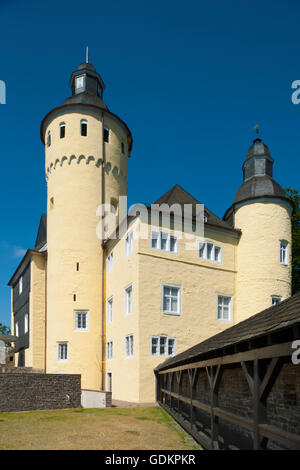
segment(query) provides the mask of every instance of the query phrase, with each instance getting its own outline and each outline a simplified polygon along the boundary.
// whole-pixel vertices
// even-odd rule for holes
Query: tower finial
[[[259,131],[258,124],[256,124],[253,129],[257,130],[256,131],[256,134],[259,134]]]
[[[86,46],[86,63],[90,62],[89,61],[88,46]]]

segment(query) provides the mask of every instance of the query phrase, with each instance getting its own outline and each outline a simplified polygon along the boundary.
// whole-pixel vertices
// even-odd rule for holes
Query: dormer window
[[[85,87],[85,75],[80,75],[75,78],[75,93],[79,93],[84,91]]]
[[[102,89],[100,85],[98,83],[97,88],[97,93],[99,97],[102,97]]]
[[[87,122],[86,120],[82,120],[81,123],[81,136],[87,136]]]
[[[65,123],[61,123],[60,126],[60,138],[64,138],[65,136]]]

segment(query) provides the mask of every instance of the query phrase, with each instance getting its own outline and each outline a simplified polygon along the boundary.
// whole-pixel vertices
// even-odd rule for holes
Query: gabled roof
[[[200,358],[207,354],[221,352],[224,348],[232,346],[239,343],[273,333],[294,324],[300,324],[300,292],[276,305],[264,310],[233,326],[218,334],[213,336],[202,342],[171,358],[158,365],[155,370],[161,370],[169,367],[189,362],[195,362],[201,360]]]
[[[156,201],[154,204],[166,204],[170,206],[174,204],[178,204],[183,207],[185,203],[186,204],[191,204],[195,206],[202,203],[197,200],[179,185],[176,184],[168,191]],[[204,207],[205,213],[207,217],[207,223],[205,220],[205,224],[211,225],[217,227],[235,231],[240,232],[239,230],[233,229],[232,225],[225,221],[221,219],[217,216],[205,206]]]

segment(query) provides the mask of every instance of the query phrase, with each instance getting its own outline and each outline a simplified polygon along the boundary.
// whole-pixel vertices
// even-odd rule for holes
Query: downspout
[[[105,391],[105,374],[104,370],[105,360],[104,353],[105,355],[105,341],[104,328],[105,324],[104,320],[105,312],[105,278],[104,280],[105,272],[105,257],[104,253],[103,240],[102,242],[102,291],[102,313],[101,324],[102,332],[101,336],[102,340],[101,351],[101,390]],[[105,201],[105,154],[104,131],[104,114],[102,111],[102,155],[103,159],[102,166],[102,176],[101,199],[101,204],[103,205]]]

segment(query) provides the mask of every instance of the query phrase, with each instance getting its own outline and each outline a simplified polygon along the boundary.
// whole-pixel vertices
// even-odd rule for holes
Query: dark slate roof
[[[46,234],[47,228],[47,218],[46,214],[42,214],[40,221],[38,232],[35,244],[35,249],[38,250],[42,248],[45,244],[47,241],[47,232]]]
[[[282,329],[292,324],[300,323],[300,293],[289,298],[274,306],[264,310],[212,337],[165,361],[157,366],[154,370],[160,370],[186,363],[199,361],[203,355],[207,355],[208,353],[220,351],[225,348],[247,340],[253,339]]]
[[[183,207],[185,203],[186,204],[191,204],[194,206],[201,203],[192,196],[178,184],[177,184],[168,191],[153,204],[166,204],[170,206],[174,204],[178,204]],[[207,220],[206,224],[226,229],[233,230],[233,227],[227,222],[221,219],[217,216],[204,205],[204,209],[207,216]],[[238,232],[238,230],[234,230]]]
[[[100,108],[106,110],[108,110],[108,108],[104,102],[99,96],[85,92],[77,94],[76,94],[66,99],[63,103],[63,105],[70,104],[81,104],[92,105]]]
[[[234,199],[234,204],[250,198],[258,197],[271,196],[275,197],[286,198],[285,192],[281,186],[272,178],[266,175],[264,176],[254,176],[248,180],[244,182],[238,190]]]
[[[247,154],[246,159],[250,159],[254,156],[265,156],[273,160],[271,156],[270,151],[266,144],[265,144],[261,141],[262,140],[258,138],[253,141],[253,143],[249,148]]]

